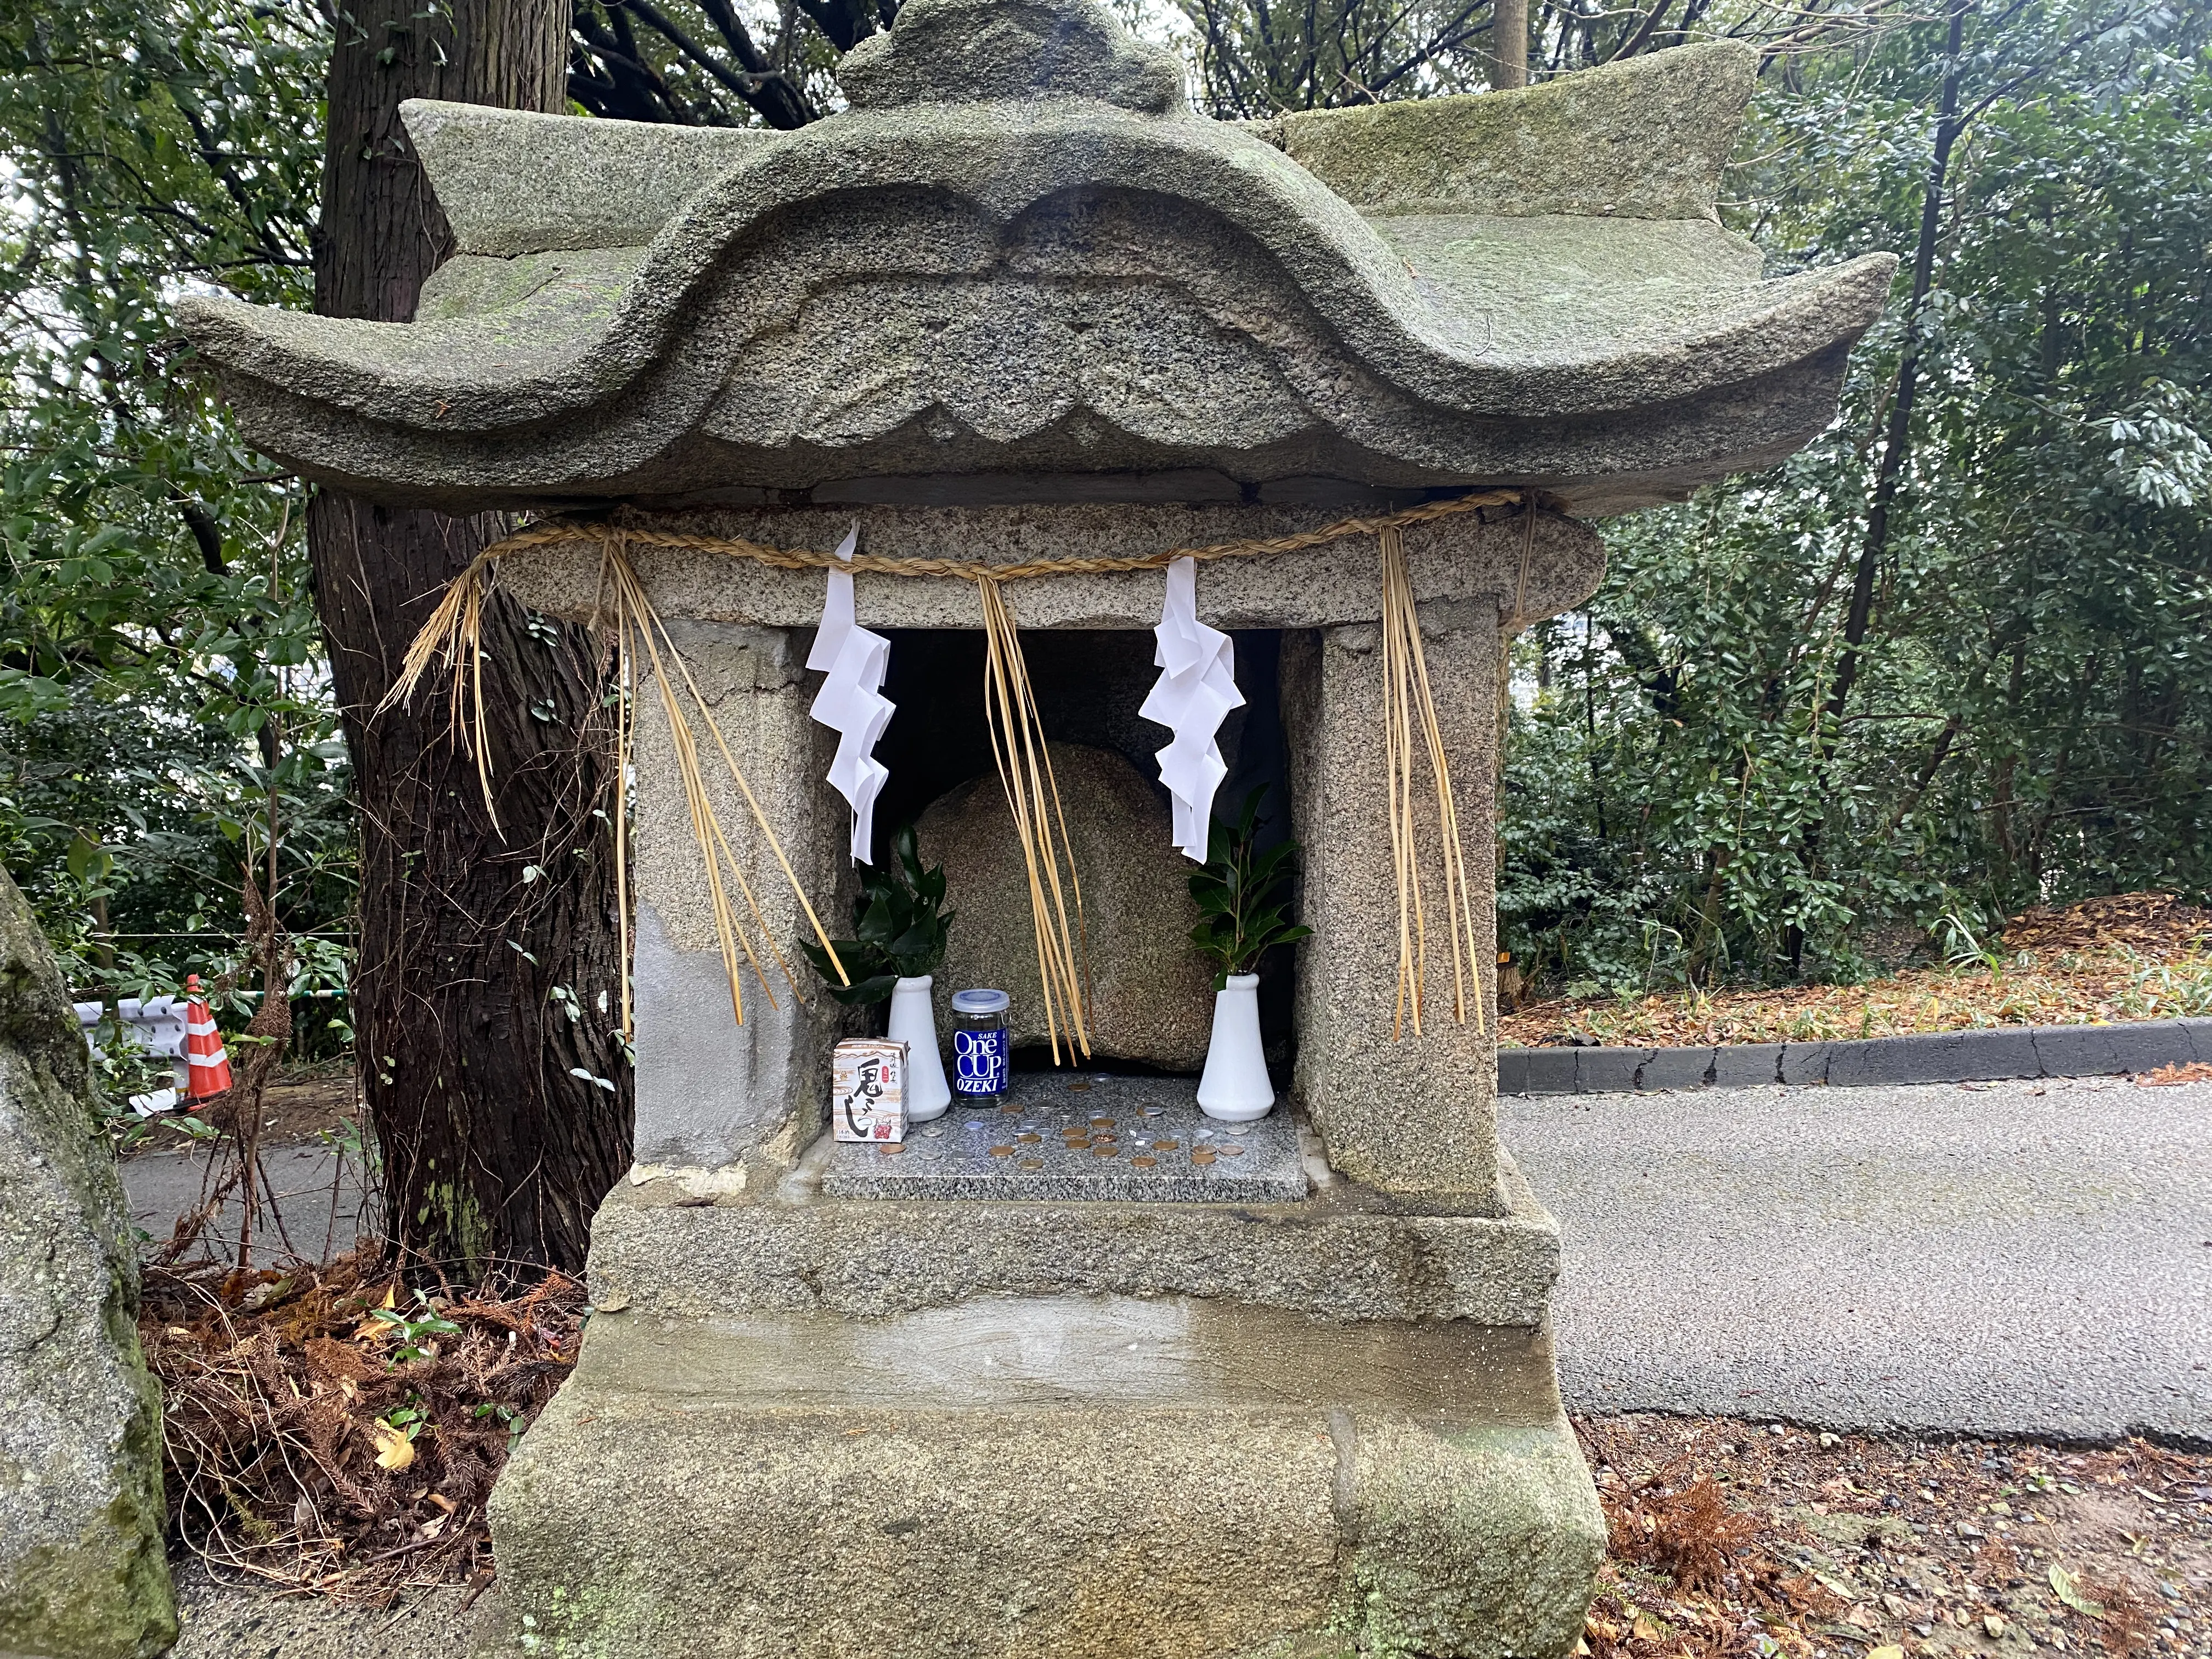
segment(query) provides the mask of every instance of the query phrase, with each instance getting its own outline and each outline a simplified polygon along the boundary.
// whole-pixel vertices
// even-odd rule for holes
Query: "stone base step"
[[[1549,1340],[1539,1329],[1464,1323],[1341,1322],[1194,1297],[992,1297],[876,1321],[817,1312],[698,1321],[602,1313],[589,1326],[578,1370],[522,1443],[493,1498],[494,1538],[514,1626],[500,1652],[574,1652],[622,1659],[1278,1659],[1370,1652],[1559,1659],[1577,1639],[1605,1534],[1587,1469],[1559,1410]]]

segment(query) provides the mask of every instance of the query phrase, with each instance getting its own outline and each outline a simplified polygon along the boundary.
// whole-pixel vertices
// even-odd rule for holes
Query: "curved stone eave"
[[[1095,417],[1079,410],[1077,433],[1047,432],[1012,447],[935,438],[918,419],[874,444],[846,449],[801,444],[776,448],[717,443],[694,430],[622,465],[580,426],[580,448],[594,464],[562,471],[546,464],[557,445],[550,431],[520,444],[510,437],[373,428],[301,397],[265,387],[251,399],[225,377],[224,392],[241,410],[248,439],[312,481],[390,504],[460,514],[490,510],[572,509],[625,501],[667,505],[718,499],[799,504],[848,498],[853,485],[868,483],[867,500],[994,501],[990,477],[1055,476],[1101,481],[1109,499],[1216,499],[1223,488],[1256,499],[1274,481],[1304,479],[1419,493],[1480,485],[1535,485],[1583,516],[1605,516],[1683,497],[1698,486],[1780,460],[1819,433],[1831,418],[1851,343],[1845,340],[1812,359],[1714,396],[1675,399],[1598,422],[1522,421],[1468,422],[1458,454],[1414,464],[1360,447],[1323,428],[1252,451],[1163,447],[1097,429]]]
[[[561,283],[502,312],[404,325],[328,319],[205,299],[183,301],[179,318],[205,353],[250,397],[255,385],[295,389],[377,424],[442,432],[531,428],[602,404],[666,360],[716,269],[771,216],[807,208],[830,225],[842,208],[898,190],[944,192],[1003,226],[1048,198],[1100,189],[1164,196],[1211,213],[1260,246],[1334,334],[1379,379],[1415,400],[1468,416],[1568,416],[1706,390],[1771,370],[1862,331],[1879,310],[1892,264],[1881,255],[1736,293],[1687,322],[1679,340],[1611,351],[1598,339],[1580,362],[1518,362],[1490,349],[1486,319],[1459,308],[1466,296],[1423,283],[1375,228],[1295,163],[1250,136],[1193,117],[1153,118],[1063,100],[843,116],[803,130],[695,196],[620,283]]]

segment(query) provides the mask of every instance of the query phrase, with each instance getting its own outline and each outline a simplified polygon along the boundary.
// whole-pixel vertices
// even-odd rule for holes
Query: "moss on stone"
[[[1640,57],[1513,93],[1469,94],[1286,115],[1278,129],[1283,149],[1340,195],[1365,212],[1475,213],[1510,216],[1564,214],[1657,219],[1712,217],[1719,177],[1755,80],[1757,53],[1739,43],[1721,41]]]

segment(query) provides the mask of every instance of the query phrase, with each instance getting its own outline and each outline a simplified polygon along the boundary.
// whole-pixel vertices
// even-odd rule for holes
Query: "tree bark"
[[[1494,0],[1488,82],[1493,90],[1522,88],[1528,85],[1528,0]]]
[[[1964,23],[1972,0],[1951,0],[1935,140],[1923,194],[1923,214],[1914,256],[1911,291],[1906,311],[1897,387],[1890,406],[1888,428],[1870,496],[1866,532],[1856,568],[1844,632],[1844,648],[1826,708],[1831,723],[1841,720],[1862,663],[1862,648],[1870,625],[1876,576],[1887,548],[1891,512],[1908,458],[1923,335],[1923,320],[1929,292],[1947,190],[1948,162],[1965,125],[1960,111]]]
[[[581,1268],[592,1211],[627,1165],[631,1136],[630,1082],[619,1030],[619,954],[609,816],[619,808],[603,692],[607,666],[588,630],[535,618],[498,594],[486,606],[483,669],[494,817],[483,799],[477,762],[449,730],[442,686],[382,716],[374,712],[441,589],[507,526],[502,519],[395,511],[325,490],[310,505],[307,532],[330,661],[353,765],[361,823],[360,959],[352,991],[357,1048],[369,1114],[382,1157],[386,1239],[401,1255],[454,1265],[475,1278],[505,1262]],[[399,123],[398,102],[420,96],[550,112],[562,108],[569,7],[555,0],[459,0],[426,9],[411,0],[367,0],[346,12],[330,68],[324,207],[316,268],[316,308],[325,314],[398,322],[411,320],[422,281],[452,247],[451,234]]]

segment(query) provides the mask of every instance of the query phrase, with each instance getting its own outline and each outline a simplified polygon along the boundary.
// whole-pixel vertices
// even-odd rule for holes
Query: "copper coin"
[[[1110,1116],[1100,1115],[1090,1119],[1091,1127],[1111,1128],[1115,1124],[1115,1119]]]
[[[1001,1115],[1019,1116],[1021,1110],[1020,1106],[1014,1104],[1003,1104],[998,1109]]]
[[[1070,1091],[1088,1091],[1092,1086],[1089,1082],[1073,1082],[1067,1085]]]
[[[1237,1157],[1241,1156],[1244,1149],[1240,1146],[1231,1146],[1218,1149],[1219,1157]]]
[[[1178,1149],[1180,1143],[1174,1139],[1159,1139],[1153,1143],[1156,1151],[1170,1151]]]
[[[992,1157],[1003,1157],[1011,1156],[1014,1151],[1013,1146],[1006,1145],[992,1146],[988,1150]]]
[[[1119,1148],[1109,1144],[1094,1146],[1092,1150],[1096,1157],[1111,1158],[1118,1155]]]
[[[1198,1151],[1190,1155],[1192,1164],[1201,1166],[1210,1165],[1215,1162],[1215,1154],[1208,1151]]]
[[[1156,1167],[1157,1159],[1149,1156],[1139,1156],[1131,1158],[1132,1166],[1144,1168]]]
[[[1020,1161],[1019,1167],[1024,1170],[1041,1170],[1043,1166],[1042,1161],[1035,1158],[1024,1158]]]
[[[887,1157],[902,1154],[907,1149],[902,1143],[878,1143],[878,1155]]]
[[[1034,1133],[1024,1133],[1018,1135],[1016,1139],[1019,1143],[1036,1144],[1041,1142],[1041,1136]]]

